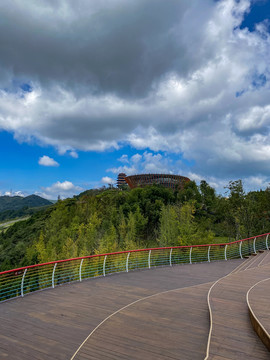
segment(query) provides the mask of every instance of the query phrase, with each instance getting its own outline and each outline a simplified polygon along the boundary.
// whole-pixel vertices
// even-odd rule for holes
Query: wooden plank
[[[251,322],[254,329],[261,340],[270,352],[270,313],[269,309],[270,299],[270,279],[268,279],[258,283],[251,288],[248,293],[247,300],[249,308],[249,313]]]
[[[248,313],[248,309],[246,303],[246,294],[250,287],[258,281],[265,278],[269,277],[269,273],[270,267],[269,262],[270,258],[266,258],[267,254],[260,254],[255,262],[250,258],[240,272],[236,272],[221,280],[213,287],[210,296],[210,301],[213,317],[213,328],[210,346],[210,354],[209,359],[217,359],[221,358],[234,360],[245,359],[269,359],[269,353],[254,332],[251,326]],[[263,266],[259,266],[263,258],[268,259]]]
[[[105,318],[117,310],[136,300],[165,291],[197,285],[213,281],[227,274],[245,260],[232,260],[219,262],[158,268],[151,270],[137,271],[84,281],[43,291],[0,304],[0,358],[12,360],[25,359],[46,359],[63,360],[69,359],[89,333]],[[155,312],[151,311],[152,302],[148,304],[147,323],[149,329],[153,329],[154,333],[160,336],[171,329],[172,339],[176,343],[180,337],[184,337],[191,350],[195,352],[194,345],[204,347],[206,343],[202,339],[208,333],[208,326],[202,334],[201,328],[194,319],[192,332],[186,330],[187,310],[182,312],[178,304],[180,297],[176,299],[167,295],[166,300],[172,302],[171,308],[166,309],[166,314],[163,318],[163,302],[155,304]],[[186,293],[186,306],[190,308],[190,317],[201,319],[208,325],[208,318],[205,307],[206,301],[205,294],[197,297],[195,288],[190,288],[192,298]],[[119,320],[132,319],[136,330],[136,337],[131,331],[127,337],[121,338],[122,356],[127,358],[124,343],[135,348],[137,354],[141,353],[138,346],[145,337],[140,336],[141,326],[132,312],[119,316]],[[100,354],[94,359],[109,359],[117,358],[119,351],[116,336],[112,333],[112,340],[109,347],[101,353],[101,345],[91,348],[91,354]],[[164,324],[165,328],[155,322],[158,306],[160,310],[159,321]],[[188,358],[188,350],[183,350],[181,359]],[[148,354],[154,358],[157,354],[148,348]],[[202,304],[201,313],[197,312],[198,302]],[[178,315],[172,319],[172,312]],[[173,320],[168,322],[166,316]],[[177,316],[180,320],[182,315],[182,321],[177,321]],[[93,355],[85,354],[85,358]],[[162,348],[159,343],[159,353]],[[141,311],[139,307],[136,311]]]

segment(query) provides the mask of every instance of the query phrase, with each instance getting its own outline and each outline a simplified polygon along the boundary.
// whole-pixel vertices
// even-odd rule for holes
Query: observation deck
[[[173,189],[174,190],[183,188],[186,183],[190,181],[190,179],[186,177],[178,175],[166,174],[136,174],[138,175],[134,175],[126,176],[125,179],[126,183],[128,184],[131,189],[139,187],[143,187],[154,184],[161,185],[164,187]]]
[[[88,359],[164,359],[213,359],[217,360],[232,359],[269,359],[269,351],[252,327],[259,321],[266,333],[265,337],[269,336],[270,322],[269,307],[270,289],[270,255],[268,244],[268,234],[229,244],[215,244],[203,246],[164,248],[102,255],[45,264],[0,273],[0,359],[18,360],[35,359],[43,360],[54,359],[84,360]],[[256,316],[255,321],[251,322],[250,308]],[[243,257],[250,254],[249,259]]]

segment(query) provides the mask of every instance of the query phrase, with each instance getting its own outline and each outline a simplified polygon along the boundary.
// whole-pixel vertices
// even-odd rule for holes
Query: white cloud
[[[59,194],[61,198],[73,197],[71,196],[75,195],[84,190],[82,187],[74,185],[72,182],[68,181],[62,181],[64,182],[57,181],[57,182],[48,187],[41,187],[42,191],[41,192],[37,192],[36,194],[48,199],[57,199],[57,198]]]
[[[227,191],[226,188],[231,180],[236,180],[238,179],[225,178],[221,179],[216,177],[210,176],[203,176],[199,174],[188,172],[187,175],[190,179],[195,181],[198,185],[200,184],[201,180],[205,180],[212,187],[216,190],[218,194],[223,194]],[[265,189],[269,186],[269,180],[270,179],[265,176],[259,174],[255,176],[250,176],[244,177],[241,179],[243,184],[244,190],[247,192],[252,191],[256,191],[260,189],[264,190]]]
[[[107,177],[102,177],[101,182],[101,183],[106,184],[113,184],[117,181],[116,180],[110,177],[106,176]]]
[[[117,167],[107,169],[107,171],[112,173],[117,174],[122,172],[128,175],[132,175],[142,173],[168,173],[179,172],[179,168],[176,167],[176,164],[173,164],[169,157],[167,155],[163,155],[159,153],[155,154],[154,153],[145,151],[142,155],[138,153],[134,155],[129,159],[126,154],[125,158],[128,165],[124,165]],[[120,157],[119,161],[122,161]]]
[[[264,190],[265,189],[268,187],[269,187],[269,177],[268,180],[266,176],[256,175],[258,176],[251,176],[245,179],[244,178],[243,184],[244,182],[244,187],[248,190],[252,190],[254,191],[260,189]]]
[[[68,181],[65,181],[61,183],[62,182],[58,181],[50,187],[45,188],[46,190],[51,191],[69,191],[74,189],[77,190],[81,190],[81,188],[77,186],[75,186],[72,182]]]
[[[23,197],[28,196],[26,195],[28,194],[23,191],[17,190],[19,191],[5,191],[4,194],[6,196],[19,196]],[[0,194],[1,196],[1,191]]]
[[[142,155],[141,155],[137,153],[138,154],[133,155],[131,158],[131,162],[136,164],[137,163],[141,161],[142,157]]]
[[[138,173],[137,167],[131,166],[124,165],[124,166],[115,167],[107,169],[107,172],[112,172],[114,174],[125,173],[127,175],[132,175]]]
[[[129,163],[128,156],[129,155],[124,154],[117,160],[123,163]]]
[[[39,164],[39,165],[51,167],[58,167],[59,165],[59,163],[54,160],[55,159],[48,157],[50,156],[43,155],[45,156],[40,157],[38,162]]]
[[[70,151],[69,154],[70,156],[77,159],[78,157],[78,153],[75,151]]]
[[[257,172],[269,178],[270,164],[270,99],[270,37],[265,24],[259,24],[253,32],[239,28],[245,13],[250,10],[251,0],[203,0],[177,1],[171,2],[144,0],[125,2],[121,0],[93,2],[79,0],[80,6],[74,6],[73,1],[42,3],[38,6],[18,0],[15,5],[8,2],[0,8],[6,21],[0,24],[0,41],[9,46],[2,48],[0,84],[0,93],[0,128],[14,133],[16,138],[22,141],[29,141],[34,138],[56,147],[60,153],[68,152],[75,157],[75,150],[88,150],[102,151],[128,144],[137,149],[178,153],[186,159],[194,161],[192,172],[216,178],[248,178]],[[126,160],[125,156],[121,157],[122,167],[114,168],[115,174],[120,168],[128,174],[138,171],[175,171],[168,159],[160,158],[156,155],[150,155],[150,160],[145,157]],[[14,78],[20,83],[31,79],[32,92],[14,89]],[[155,15],[150,11],[155,3]],[[126,29],[119,34],[119,28]],[[30,56],[34,50],[36,57]],[[23,36],[24,44],[19,41]]]

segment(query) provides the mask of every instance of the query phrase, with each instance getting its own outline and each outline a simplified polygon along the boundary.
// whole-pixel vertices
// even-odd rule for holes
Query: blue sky
[[[3,2],[3,21],[0,25],[0,42],[2,50],[0,84],[0,194],[35,194],[54,199],[74,195],[86,189],[106,185],[116,179],[118,172],[135,173],[165,172],[181,174],[197,181],[205,179],[221,193],[229,180],[242,178],[247,189],[265,188],[270,183],[270,70],[269,1],[230,0],[206,1],[172,2],[165,6],[163,1],[154,1],[155,13],[151,15],[151,0],[140,0],[124,4],[119,0],[110,5],[82,0],[76,9],[71,0],[51,4],[19,1],[14,4]]]

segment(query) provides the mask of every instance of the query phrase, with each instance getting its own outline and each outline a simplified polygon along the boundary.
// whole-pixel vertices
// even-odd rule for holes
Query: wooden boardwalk
[[[39,292],[5,302],[0,304],[0,359],[19,360],[38,360],[119,359],[185,359],[195,360],[205,358],[209,327],[209,311],[207,301],[207,294],[214,282],[235,270],[235,273],[223,279],[233,278],[241,281],[253,277],[255,282],[260,276],[256,274],[267,269],[269,278],[269,265],[240,272],[234,269],[251,266],[256,267],[266,254],[256,256],[256,264],[251,264],[255,258],[247,260],[234,260],[159,268],[119,274],[89,280]],[[218,291],[221,280],[214,289],[211,300],[223,310],[222,304],[227,303],[226,292]],[[259,358],[253,351],[253,359],[269,359],[269,353],[253,331]],[[215,325],[209,354],[217,356],[215,348],[217,334]],[[235,339],[240,339],[236,328],[233,333]],[[221,357],[211,357],[217,359],[227,359],[226,352]],[[236,308],[241,312],[242,308],[235,301]],[[217,324],[225,319],[215,319]],[[230,316],[231,324],[234,318]],[[230,292],[235,291],[228,287]]]
[[[213,287],[210,293],[210,302],[213,319],[212,325],[213,327],[210,341],[209,354],[208,359],[213,359],[217,360],[226,359],[236,360],[245,359],[270,359],[270,355],[266,348],[254,331],[251,324],[246,299],[246,295],[251,286],[261,280],[269,277],[270,271],[270,257],[268,251],[255,257],[252,257],[230,275],[218,281]]]
[[[268,349],[270,352],[270,270],[268,274],[269,278],[261,280],[250,288],[247,294],[247,302],[249,309],[250,318],[254,329],[260,338]]]

